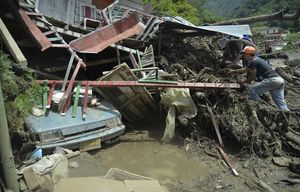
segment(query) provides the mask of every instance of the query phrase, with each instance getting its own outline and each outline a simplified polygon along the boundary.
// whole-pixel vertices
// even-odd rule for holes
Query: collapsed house
[[[223,34],[240,37],[244,34],[252,35],[248,25],[218,26],[196,26],[179,17],[160,17],[151,14],[149,7],[144,7],[140,1],[90,1],[86,0],[70,1],[55,1],[29,0],[19,2],[18,7],[12,3],[8,4],[15,18],[20,24],[20,30],[25,32],[17,34],[18,42],[27,58],[29,67],[34,68],[43,78],[63,80],[58,84],[54,81],[48,84],[52,86],[46,107],[50,107],[53,94],[53,87],[57,86],[61,87],[62,95],[57,107],[60,114],[64,115],[69,107],[69,101],[74,85],[79,84],[74,80],[90,81],[101,80],[117,81],[114,85],[94,84],[96,92],[115,105],[128,122],[133,122],[147,118],[155,110],[155,103],[151,93],[157,94],[157,90],[152,92],[144,88],[134,88],[135,86],[154,87],[163,87],[160,83],[166,82],[155,82],[155,85],[138,85],[132,81],[140,81],[166,79],[194,82],[206,82],[221,83],[225,87],[238,88],[225,82],[235,82],[233,78],[228,76],[220,66],[220,59],[221,55],[216,43],[218,38],[217,34]],[[220,113],[224,108],[234,104],[241,95],[222,89],[220,93],[215,89],[211,89],[202,94],[202,88],[209,88],[208,84],[182,85],[171,86],[168,81],[164,87],[175,87],[192,88],[191,94],[195,102],[203,98],[212,106],[217,106],[215,113]],[[234,125],[229,120],[233,114],[227,111],[227,115],[223,112],[224,117],[217,120],[224,133],[230,131],[229,135],[242,145],[254,145],[250,138],[241,136],[251,130],[252,124],[246,125],[245,130],[239,129],[235,130]],[[199,127],[207,127],[213,120],[198,112]],[[265,149],[263,139],[259,141],[256,152],[262,155],[271,153],[270,149]],[[124,62],[128,65],[117,68],[113,73],[105,75],[109,71]],[[263,116],[253,114],[258,124],[263,127],[261,120]],[[227,95],[227,100],[223,96],[222,104],[217,104],[219,98],[218,94]],[[85,111],[82,115],[86,117],[87,105],[87,99],[83,100]],[[35,54],[29,54],[38,46],[41,52],[35,51]],[[246,105],[242,105],[240,111],[247,111]],[[87,90],[89,82],[81,83]],[[170,77],[164,72],[176,74]],[[281,118],[280,112],[273,118]],[[210,87],[215,88],[221,87],[216,84]],[[254,110],[250,113],[245,113],[246,119]],[[35,43],[28,39],[28,34]],[[125,84],[119,81],[129,81]],[[198,106],[198,110],[203,108]]]
[[[203,136],[208,136],[216,139],[221,146],[232,142],[238,144],[239,149],[249,151],[260,156],[283,156],[287,150],[295,155],[299,154],[299,112],[295,110],[289,113],[276,110],[268,97],[264,98],[265,102],[258,104],[248,100],[245,90],[239,89],[236,79],[228,74],[220,65],[221,54],[216,43],[222,34],[240,37],[244,34],[252,35],[248,25],[221,26],[196,26],[179,17],[162,17],[151,14],[151,9],[138,0],[101,1],[93,0],[66,0],[62,1],[48,0],[24,0],[15,4],[11,1],[7,4],[13,18],[5,17],[6,23],[18,22],[17,30],[10,30],[22,52],[27,57],[15,58],[17,62],[24,66],[27,60],[27,67],[32,69],[39,75],[39,79],[49,79],[39,83],[50,88],[43,100],[43,110],[56,109],[55,117],[53,121],[62,118],[61,126],[67,122],[75,122],[70,111],[71,100],[73,100],[73,109],[79,105],[83,107],[83,112],[74,112],[78,122],[87,123],[86,119],[90,118],[95,111],[89,108],[92,102],[92,97],[88,90],[93,88],[93,92],[114,105],[106,104],[100,107],[112,113],[114,107],[119,111],[114,114],[121,114],[125,122],[134,123],[145,119],[156,112],[157,106],[155,100],[159,97],[169,113],[168,119],[171,123],[167,125],[164,138],[172,138],[176,129],[185,136],[197,140]],[[30,130],[36,134],[34,138],[38,141],[39,137],[44,137],[50,141],[53,135],[62,138],[74,137],[77,133],[73,131],[43,135],[34,127],[39,118],[31,116],[27,121]],[[106,121],[107,125],[97,124],[90,127],[90,131],[95,131],[96,127],[105,127],[112,131],[112,124],[117,124],[120,129],[106,138],[108,141],[124,133],[124,125],[117,118],[112,121]],[[291,86],[298,83],[297,73],[298,69],[292,69]],[[88,150],[101,147],[100,141],[106,141],[101,138],[94,147],[84,146],[81,150]],[[174,88],[169,92],[158,91],[157,87]],[[54,115],[47,116],[42,112],[44,120],[41,124],[47,124],[47,120]],[[175,105],[180,97],[185,105]],[[55,147],[55,144],[49,145],[45,144],[44,147]],[[60,95],[58,101],[54,102],[56,95]],[[177,88],[191,88],[184,91]],[[192,107],[183,109],[187,104]],[[88,140],[95,140],[93,136]],[[167,100],[164,96],[172,99]]]

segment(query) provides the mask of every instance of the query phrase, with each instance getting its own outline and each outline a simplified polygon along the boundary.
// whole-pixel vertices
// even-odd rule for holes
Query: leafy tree
[[[186,19],[192,23],[197,25],[202,23],[209,22],[213,20],[213,16],[203,7],[205,1],[201,0],[195,4],[197,6],[193,6],[188,0],[144,0],[145,3],[151,3],[158,13],[159,14],[166,14],[172,16],[180,16]]]
[[[198,11],[197,15],[199,19],[199,23],[201,24],[206,23],[212,23],[218,21],[216,20],[221,20],[221,19],[220,15],[219,17],[213,14],[206,9],[208,8],[205,8],[205,3],[206,5],[207,0],[189,0],[190,4],[198,10]]]

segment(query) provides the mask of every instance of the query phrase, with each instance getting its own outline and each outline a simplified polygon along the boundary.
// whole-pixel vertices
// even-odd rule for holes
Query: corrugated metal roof
[[[177,17],[163,17],[164,22],[169,23],[167,22],[175,23],[172,25],[169,24],[169,27],[180,28],[179,25],[174,25],[176,24],[180,24],[181,28],[184,29],[193,29],[197,30],[201,29],[202,32],[211,33],[221,33],[237,37],[243,37],[243,35],[252,35],[252,33],[249,25],[228,25],[208,26],[197,26],[191,23],[183,18],[179,16],[175,16]]]
[[[163,30],[176,29],[191,30],[195,30],[200,35],[212,35],[216,34],[216,32],[209,30],[200,28],[191,23],[183,18],[179,16],[173,17],[169,17],[169,16],[167,17],[163,17],[162,20],[163,22],[160,23],[160,28]]]
[[[244,34],[247,35],[252,35],[252,33],[249,25],[221,25],[217,26],[197,26],[198,28],[207,30],[221,33],[233,36],[242,38]]]

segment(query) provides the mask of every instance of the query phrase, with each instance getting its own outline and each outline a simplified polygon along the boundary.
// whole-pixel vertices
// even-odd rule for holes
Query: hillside
[[[298,0],[208,0],[205,5],[208,10],[213,13],[219,16],[240,18],[245,17],[256,15],[271,13],[288,7],[291,11],[293,11],[299,8],[300,8],[300,1]]]
[[[236,17],[244,17],[256,15],[266,14],[281,10],[285,8],[290,8],[288,9],[292,12],[300,8],[300,1],[298,0],[250,0],[246,0],[244,3],[237,7],[231,12],[231,16]]]
[[[242,5],[242,3],[246,1],[247,0],[208,0],[207,2],[206,0],[205,6],[209,11],[218,16],[227,17],[231,15],[232,15],[233,11],[238,8],[238,7]]]

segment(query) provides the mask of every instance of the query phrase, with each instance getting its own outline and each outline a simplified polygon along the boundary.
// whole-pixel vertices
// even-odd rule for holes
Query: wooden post
[[[19,48],[17,44],[6,27],[4,23],[0,17],[0,34],[3,38],[3,39],[9,50],[12,55],[18,64],[22,65],[24,67],[28,66],[27,65],[27,60]]]
[[[79,81],[76,88],[76,92],[73,106],[72,114],[72,118],[75,118],[77,114],[77,110],[78,106],[79,97],[81,86],[81,82]]]
[[[56,83],[54,82],[51,86],[50,92],[48,97],[48,101],[46,107],[46,109],[50,109],[53,95],[54,94],[55,86]]]
[[[223,147],[224,145],[222,139],[217,123],[216,118],[211,109],[209,105],[206,103],[206,106],[211,118],[212,122],[218,138],[220,146]]]
[[[1,80],[0,83],[0,154],[2,166],[3,174],[5,179],[6,185],[6,187],[16,192],[19,191],[19,186],[17,180],[16,167],[15,169],[14,159],[11,146],[9,132],[4,102],[2,91]]]
[[[121,63],[120,56],[120,52],[118,48],[116,48],[117,55],[118,65],[122,64]]]
[[[84,102],[83,117],[84,121],[86,119],[88,111],[88,89],[89,87],[88,82],[87,80],[85,89]]]

